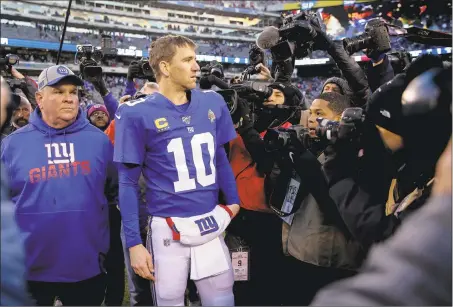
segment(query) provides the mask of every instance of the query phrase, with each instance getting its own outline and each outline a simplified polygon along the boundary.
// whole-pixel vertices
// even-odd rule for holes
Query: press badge
[[[247,251],[234,251],[236,252],[232,252],[232,264],[234,276],[234,281],[248,281],[249,279],[249,252]]]
[[[300,177],[296,174],[293,179],[291,177],[288,187],[286,196],[283,202],[282,211],[284,212],[288,212],[288,213],[292,211],[300,186]],[[294,215],[295,214],[290,214],[292,215],[284,216],[280,216],[281,219],[289,225],[291,225],[293,221]]]

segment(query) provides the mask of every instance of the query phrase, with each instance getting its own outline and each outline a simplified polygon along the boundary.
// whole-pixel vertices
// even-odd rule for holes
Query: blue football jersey
[[[116,114],[116,129],[114,158],[115,162],[130,163],[142,165],[142,170],[147,186],[146,198],[148,206],[148,210],[151,215],[163,217],[185,217],[203,214],[210,211],[217,205],[219,189],[216,171],[216,151],[218,147],[223,145],[237,136],[226,104],[222,96],[212,91],[203,92],[198,90],[191,90],[191,102],[183,108],[175,105],[165,97],[158,93],[121,105]]]

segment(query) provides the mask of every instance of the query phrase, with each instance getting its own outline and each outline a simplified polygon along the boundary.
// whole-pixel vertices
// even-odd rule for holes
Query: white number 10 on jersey
[[[191,140],[191,146],[194,164],[196,169],[196,180],[201,186],[205,187],[215,183],[216,179],[216,170],[214,166],[214,159],[215,151],[214,138],[210,132],[203,133],[194,135]],[[174,186],[175,192],[180,192],[192,190],[196,188],[196,183],[194,178],[190,178],[189,170],[187,165],[182,138],[175,138],[170,141],[167,147],[167,151],[174,154],[177,173],[178,175],[178,181],[174,182]],[[212,173],[208,175],[206,173],[206,169],[202,155],[202,144],[207,144],[207,146],[210,158],[209,162]]]

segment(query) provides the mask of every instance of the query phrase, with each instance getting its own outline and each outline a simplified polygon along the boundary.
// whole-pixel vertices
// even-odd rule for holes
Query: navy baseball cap
[[[63,65],[54,65],[42,71],[38,79],[38,90],[42,90],[46,86],[50,85],[55,85],[64,79],[70,79],[75,85],[80,86],[84,85],[83,81],[78,77],[67,67]]]

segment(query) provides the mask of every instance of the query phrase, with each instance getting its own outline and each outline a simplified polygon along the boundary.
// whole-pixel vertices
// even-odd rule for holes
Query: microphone
[[[269,26],[264,28],[263,32],[260,33],[256,41],[256,44],[259,48],[264,49],[269,49],[274,46],[279,42],[280,37],[278,28],[277,28],[273,26]]]

